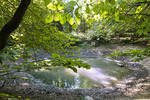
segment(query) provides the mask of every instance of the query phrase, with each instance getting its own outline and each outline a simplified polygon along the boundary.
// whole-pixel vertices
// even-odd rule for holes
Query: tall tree
[[[0,34],[0,50],[2,50],[6,45],[6,43],[10,34],[15,30],[16,30],[19,25],[20,24],[25,13],[31,1],[32,0],[21,0],[21,2],[16,11],[14,15],[9,22],[5,24],[3,28],[1,29]]]

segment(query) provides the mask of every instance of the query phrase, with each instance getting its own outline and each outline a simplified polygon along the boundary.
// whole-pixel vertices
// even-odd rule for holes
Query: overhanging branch
[[[141,15],[150,16],[150,14],[138,13],[126,13],[125,15],[133,16],[134,15]]]

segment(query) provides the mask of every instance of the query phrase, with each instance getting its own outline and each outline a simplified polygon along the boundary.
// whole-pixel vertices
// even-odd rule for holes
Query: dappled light
[[[29,83],[20,83],[20,85],[25,86],[29,86]]]

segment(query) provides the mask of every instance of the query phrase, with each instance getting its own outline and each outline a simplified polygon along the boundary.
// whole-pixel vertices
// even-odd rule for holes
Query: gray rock
[[[117,62],[117,66],[120,67],[124,67],[124,64],[118,63]]]

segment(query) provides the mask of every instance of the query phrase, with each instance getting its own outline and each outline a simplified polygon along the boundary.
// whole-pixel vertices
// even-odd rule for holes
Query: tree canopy
[[[63,32],[58,30],[61,25],[57,26],[58,22],[64,26],[67,22],[71,28],[76,29],[81,24],[81,20],[85,20],[86,24],[91,27],[92,25],[97,28],[98,32],[92,35],[99,35],[111,37],[112,36],[118,34],[118,35],[132,33],[134,37],[140,37],[144,35],[144,37],[136,39],[143,39],[149,41],[150,19],[150,10],[149,4],[150,6],[150,1],[144,0],[133,0],[129,1],[121,0],[108,0],[102,1],[90,0],[86,1],[82,0],[65,2],[58,0],[49,1],[51,0],[40,0],[38,1],[34,0],[31,2],[30,0],[26,1],[22,0],[20,4],[18,0],[0,0],[2,10],[1,12],[1,30],[0,43],[1,49],[4,49],[7,40],[11,40],[6,45],[13,45],[6,49],[18,51],[24,54],[20,54],[21,57],[26,58],[30,57],[28,52],[32,52],[28,49],[32,47],[33,51],[32,54],[34,55],[37,49],[42,49],[48,53],[52,53],[51,58],[53,58],[50,63],[54,66],[64,66],[72,69],[77,72],[75,66],[90,68],[87,64],[76,58],[68,58],[67,55],[72,56],[74,55],[73,49],[77,48],[73,46],[78,40]],[[126,52],[115,52],[115,55],[133,55],[131,57],[138,56],[140,60],[150,55],[149,47],[148,49],[138,51],[134,50],[130,50]],[[4,56],[5,49],[1,51],[1,64],[4,59],[13,59],[13,60],[17,59],[16,53],[7,57],[7,55]],[[37,60],[36,55],[33,59]],[[27,8],[30,2],[31,3],[28,9]],[[96,27],[94,23],[98,23]],[[6,54],[11,54],[10,52]],[[10,36],[10,39],[7,38]],[[24,14],[26,10],[26,14]],[[23,15],[24,17],[22,21]],[[23,9],[25,10],[18,10]],[[135,40],[140,41],[142,40]]]
[[[46,51],[44,52],[51,53],[53,54],[49,57],[52,58],[54,58],[48,63],[51,63],[51,66],[62,66],[73,69],[76,73],[77,71],[78,70],[74,67],[77,66],[82,67],[89,68],[89,65],[80,60],[76,58],[68,58],[67,55],[70,56],[74,55],[73,50],[75,47],[70,45],[76,44],[75,43],[76,39],[71,38],[70,36],[60,31],[59,32],[57,27],[54,27],[53,23],[47,23],[48,18],[46,18],[47,15],[50,16],[49,14],[53,12],[48,10],[50,9],[47,9],[42,1],[33,1],[27,10],[23,20],[22,21],[20,25],[17,29],[17,30],[13,32],[14,33],[9,32],[12,39],[10,39],[13,45],[12,47],[8,48],[6,48],[2,51],[1,56],[1,62],[7,59],[12,60],[14,61],[16,58],[17,57],[15,53],[15,55],[10,55],[8,58],[8,55],[4,55],[4,54],[6,51],[5,49],[16,50],[24,54],[18,55],[26,59],[27,58],[29,58],[32,54],[34,55],[35,54],[37,49],[42,49]],[[17,7],[16,2],[18,1],[11,1],[7,0],[9,1],[2,1],[2,6],[5,11],[6,9],[6,12],[11,13],[13,10],[14,12]],[[8,19],[2,23],[5,23],[11,19],[11,17],[9,16],[4,16],[6,15],[0,17],[3,19]],[[59,19],[58,15],[60,14],[58,13],[53,14],[56,15],[58,17],[54,17],[55,21],[58,21]],[[4,8],[6,7],[5,4],[9,4],[7,5],[11,6],[13,6],[8,9]],[[47,68],[46,64],[42,62],[43,66],[45,65]],[[37,58],[35,56],[33,59],[37,60]],[[32,48],[33,50],[31,51],[28,49]],[[28,52],[30,52],[31,55],[29,56]],[[12,54],[9,52],[7,52],[7,54]],[[34,65],[34,61],[33,63],[29,63],[33,65]],[[1,42],[2,44],[0,45],[3,45],[3,42]],[[4,13],[3,11],[0,13]],[[14,17],[16,17],[15,14]],[[52,14],[51,18],[53,16]],[[9,23],[11,21],[7,22]],[[20,4],[21,5],[22,1]]]
[[[37,49],[42,49],[49,53],[52,53],[51,59],[52,58],[51,62],[53,66],[61,65],[74,70],[77,71],[75,67],[76,65],[85,67],[89,69],[89,66],[76,58],[68,58],[67,55],[74,55],[73,50],[75,47],[73,46],[77,40],[73,38],[69,35],[63,32],[58,30],[59,26],[57,27],[58,22],[64,26],[66,22],[70,24],[71,28],[75,29],[81,24],[81,20],[84,19],[88,26],[92,26],[96,22],[100,23],[96,26],[99,30],[98,35],[101,34],[105,34],[105,36],[111,36],[118,33],[124,34],[127,33],[133,33],[133,37],[139,37],[143,35],[146,37],[137,39],[147,39],[149,42],[150,18],[150,10],[149,4],[150,6],[150,1],[146,0],[133,0],[129,1],[121,0],[108,0],[102,1],[90,0],[86,1],[82,0],[65,2],[58,0],[51,0],[53,1],[47,0],[38,0],[40,1],[33,0],[30,5],[28,9],[27,8],[31,0],[26,1],[22,0],[18,8],[19,2],[18,0],[0,0],[2,10],[1,12],[1,30],[0,43],[1,49],[4,49],[7,40],[11,40],[6,45],[14,45],[9,47],[10,50],[17,50],[24,54],[19,55],[25,58],[30,57],[27,49],[32,48],[33,50],[33,54],[35,54]],[[132,57],[137,56],[142,60],[145,56],[149,56],[149,48],[144,50],[136,51],[131,50],[124,53],[122,52],[116,53],[116,55],[132,55]],[[3,54],[5,50],[2,50],[1,51],[1,64],[3,60],[7,58]],[[16,60],[16,56],[11,55],[9,58]],[[21,7],[26,7],[18,13],[17,13]],[[8,39],[9,35],[11,39]],[[26,10],[26,14],[24,14]],[[23,15],[24,17],[22,21]]]

